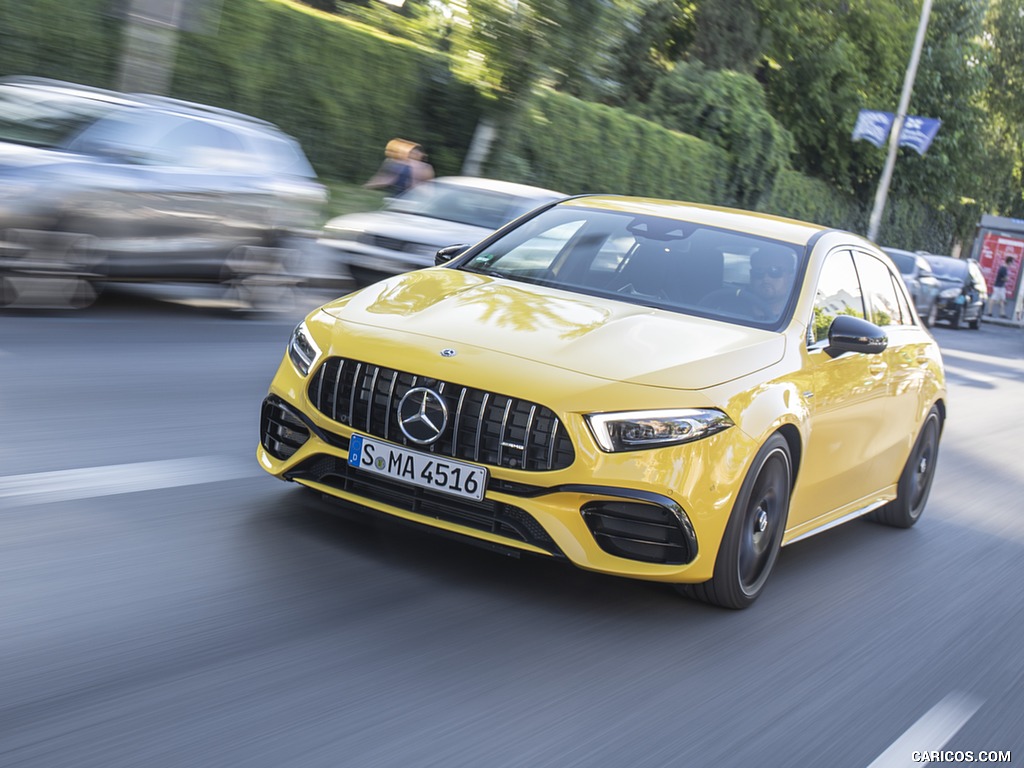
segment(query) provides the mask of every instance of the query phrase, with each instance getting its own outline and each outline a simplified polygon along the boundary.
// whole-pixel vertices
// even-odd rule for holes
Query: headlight
[[[944,299],[953,299],[961,294],[961,288],[946,288],[940,292],[939,296]]]
[[[733,421],[723,412],[715,409],[672,409],[666,410],[587,414],[585,418],[601,449],[607,452],[618,452],[658,447],[695,441],[720,432],[734,425]]]
[[[312,338],[304,321],[294,329],[288,347],[288,355],[296,369],[304,376],[308,374],[313,365],[320,355],[321,351]]]

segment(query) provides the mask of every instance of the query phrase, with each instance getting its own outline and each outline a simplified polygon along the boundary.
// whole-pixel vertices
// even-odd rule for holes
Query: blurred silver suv
[[[270,123],[226,110],[150,95],[129,95],[41,78],[0,78],[0,306],[81,305],[90,303],[97,286],[109,282],[201,283],[218,285],[258,304],[258,297],[301,284],[314,272],[305,261],[322,222],[327,193],[297,142]]]

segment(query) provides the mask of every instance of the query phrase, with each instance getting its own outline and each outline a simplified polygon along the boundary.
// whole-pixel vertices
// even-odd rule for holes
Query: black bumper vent
[[[587,525],[601,549],[615,556],[646,562],[664,564],[684,564],[692,561],[696,554],[679,520],[670,510],[654,504],[628,501],[597,501],[583,505],[582,514]]]
[[[324,362],[311,379],[308,389],[309,399],[320,412],[335,421],[371,435],[403,445],[410,445],[399,427],[396,410],[404,395],[413,387],[429,387],[444,398],[449,412],[448,425],[440,439],[429,446],[411,446],[419,450],[488,465],[533,471],[560,470],[571,465],[575,457],[572,442],[554,412],[543,406],[527,401],[358,361],[332,357]]]
[[[344,459],[319,455],[303,461],[285,476],[292,480],[311,480],[362,498],[379,502],[423,516],[461,525],[536,546],[557,556],[562,556],[561,551],[539,523],[523,509],[487,499],[477,502],[394,481],[376,474],[372,475],[350,467]]]
[[[282,460],[290,457],[308,440],[310,433],[306,425],[279,400],[273,397],[269,397],[263,401],[261,416],[261,445],[274,457]]]

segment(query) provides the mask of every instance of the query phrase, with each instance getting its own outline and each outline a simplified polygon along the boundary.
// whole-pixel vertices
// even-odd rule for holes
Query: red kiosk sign
[[[989,232],[984,234],[978,259],[979,264],[985,276],[989,291],[991,292],[998,268],[1004,264],[1007,256],[1012,257],[1013,261],[1009,266],[1008,275],[1005,288],[1007,296],[1014,296],[1020,268],[1021,260],[1024,255],[1024,240],[1003,234]]]

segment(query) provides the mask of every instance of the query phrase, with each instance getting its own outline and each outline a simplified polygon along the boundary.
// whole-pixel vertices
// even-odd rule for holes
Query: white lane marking
[[[6,506],[70,500],[230,480],[263,474],[254,462],[250,463],[231,457],[208,456],[113,465],[8,476],[0,476],[0,506]]]
[[[914,751],[924,751],[941,750],[944,746],[977,711],[981,707],[983,700],[962,692],[951,692],[917,721],[885,751],[868,766],[868,768],[901,768],[928,764],[912,760]]]

